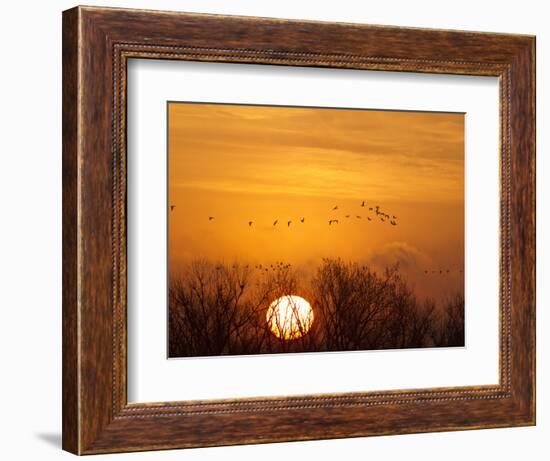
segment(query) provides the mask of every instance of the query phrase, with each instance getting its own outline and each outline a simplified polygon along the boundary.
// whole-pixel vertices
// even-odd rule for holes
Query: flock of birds
[[[424,274],[429,275],[427,274],[432,274],[449,275],[452,273],[458,272],[458,273],[462,274],[464,270],[460,269],[458,270],[444,269],[430,270],[426,269],[425,271],[424,269]]]
[[[380,205],[368,206],[366,201],[362,201],[360,207],[367,209],[364,211],[372,212],[374,215],[355,215],[355,219],[362,219],[363,217],[370,221],[377,218],[383,223],[388,223],[393,226],[397,226],[397,216],[389,214],[381,210]],[[432,274],[449,275],[456,272],[462,274],[464,270],[438,269],[425,269],[423,274],[427,275]],[[290,267],[290,264],[285,264],[281,262],[277,262],[274,266],[272,263],[269,267],[258,264],[253,268],[263,271],[275,270],[279,268],[286,268]],[[335,218],[333,218],[328,220],[328,225],[330,226],[339,224],[340,220]],[[279,219],[275,219],[272,223],[272,226],[282,225]],[[249,219],[248,226],[252,228],[255,224],[255,221]],[[288,228],[294,223],[291,219],[285,222]],[[299,220],[300,224],[305,224],[305,217],[301,217]],[[339,211],[339,206],[335,205],[332,209],[332,211]],[[212,221],[215,220],[215,216],[208,216],[208,221]],[[170,205],[170,211],[174,211],[177,205]],[[343,217],[347,219],[352,218],[352,214],[347,214]]]
[[[253,268],[261,272],[268,272],[272,271],[272,272],[289,269],[292,265],[289,263],[285,263],[277,261],[276,262],[268,265],[266,264],[254,264]],[[224,265],[218,264],[214,267],[217,271],[221,271],[224,269]],[[243,268],[248,270],[251,266],[250,263],[242,266]],[[238,264],[234,264],[230,267],[233,269],[237,269],[239,266]],[[240,287],[244,289],[244,284],[241,284]]]
[[[370,221],[378,218],[383,223],[388,223],[393,226],[397,226],[397,216],[389,214],[381,210],[380,205],[368,206],[366,201],[362,201],[360,207],[365,209],[365,211],[374,213],[374,215],[355,215],[355,219],[362,219],[363,217]],[[328,225],[330,226],[339,224],[341,220],[334,218],[328,220]],[[278,218],[273,221],[272,226],[283,225],[283,223],[279,224],[279,220]],[[248,226],[252,227],[256,224],[253,220],[248,220]],[[294,223],[291,219],[285,222],[288,228]],[[302,224],[305,224],[305,217],[301,217],[298,221]],[[170,212],[174,211],[177,205],[170,205]],[[332,209],[333,212],[339,210],[339,206],[335,205]],[[212,221],[216,218],[213,216],[208,216],[208,221]],[[351,213],[343,216],[347,219],[352,217]]]

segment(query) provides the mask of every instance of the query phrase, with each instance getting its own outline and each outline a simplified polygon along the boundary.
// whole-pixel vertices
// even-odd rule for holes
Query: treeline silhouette
[[[169,286],[169,357],[178,357],[260,354],[269,353],[339,351],[456,346],[464,346],[464,297],[462,293],[453,294],[446,302],[438,306],[433,299],[419,301],[400,273],[398,265],[390,267],[381,273],[375,272],[368,266],[336,259],[324,259],[311,278],[307,280],[289,264],[277,263],[267,267],[238,264],[231,265],[200,260],[187,264],[181,272],[171,278]],[[313,309],[314,319],[310,329],[297,339],[287,340],[271,333],[266,316],[269,306],[275,299],[290,294],[301,296],[310,302]]]

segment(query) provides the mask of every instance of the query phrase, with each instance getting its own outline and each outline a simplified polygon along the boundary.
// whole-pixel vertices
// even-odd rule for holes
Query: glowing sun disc
[[[314,318],[313,311],[310,304],[304,298],[293,295],[285,295],[272,302],[267,311],[266,317],[268,325],[272,333],[278,338],[282,338],[289,340],[297,339],[305,335],[310,329]]]

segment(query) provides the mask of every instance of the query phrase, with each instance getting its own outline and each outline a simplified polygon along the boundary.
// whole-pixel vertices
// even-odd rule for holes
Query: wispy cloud
[[[398,242],[391,242],[384,245],[379,249],[374,250],[368,259],[371,264],[380,268],[383,268],[399,264],[400,268],[406,270],[423,268],[430,264],[431,259],[425,254],[409,243],[400,241]]]
[[[453,114],[289,108],[177,104],[173,106],[173,115],[170,124],[171,167],[177,180],[172,184],[231,191],[257,190],[261,194],[284,191],[290,195],[327,196],[349,198],[367,195],[379,199],[402,199],[415,195],[418,200],[439,201],[463,199],[463,115]]]

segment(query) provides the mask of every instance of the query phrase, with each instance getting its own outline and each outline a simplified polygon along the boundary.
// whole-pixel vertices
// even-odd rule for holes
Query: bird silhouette
[[[337,210],[338,208],[338,206],[334,206],[333,210]]]
[[[379,219],[383,222],[384,222],[386,221],[382,218]]]
[[[278,220],[276,220],[273,222],[273,226],[276,226],[278,222]]]
[[[335,219],[333,220],[329,220],[329,225],[332,225],[333,223],[338,224],[339,221]]]
[[[248,224],[250,228],[253,224],[253,221],[249,221]]]
[[[357,215],[356,217],[357,219],[361,219],[361,216]]]
[[[173,211],[174,210],[176,206],[175,205],[171,205],[170,207],[170,211]]]
[[[210,221],[214,219],[214,217],[213,216],[209,216],[208,219]]]
[[[394,220],[397,219],[397,218],[394,214],[392,217]]]
[[[369,211],[373,211],[373,208],[371,207],[369,207]]]
[[[349,218],[350,218],[350,215],[347,215],[344,217]]]
[[[305,221],[305,217],[302,217],[300,220],[301,223],[304,223]]]
[[[391,222],[390,220],[391,225],[395,226],[398,224],[396,222],[392,220]]]
[[[293,221],[288,221],[287,223],[287,227],[291,227],[290,226],[292,222]]]
[[[363,201],[361,205],[361,207],[364,207],[365,205],[365,201]]]
[[[367,217],[368,221],[371,221],[371,218],[369,217]]]

